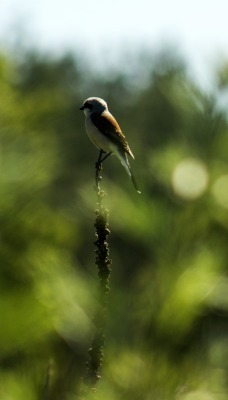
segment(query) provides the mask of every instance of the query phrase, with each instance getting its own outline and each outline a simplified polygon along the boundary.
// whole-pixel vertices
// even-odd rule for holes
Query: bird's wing
[[[114,117],[108,112],[103,112],[102,114],[96,113],[92,113],[91,116],[91,120],[94,126],[102,133],[106,136],[114,143],[121,148],[134,159],[134,156],[128,144],[126,139],[121,130],[120,127]]]

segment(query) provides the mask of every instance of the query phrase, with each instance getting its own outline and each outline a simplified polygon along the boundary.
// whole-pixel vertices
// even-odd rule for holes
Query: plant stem
[[[107,297],[109,290],[109,279],[111,271],[110,264],[111,266],[111,262],[109,255],[108,237],[110,233],[108,219],[109,215],[108,210],[103,207],[103,199],[106,193],[100,188],[102,165],[102,156],[103,152],[101,150],[98,160],[95,165],[96,169],[96,176],[95,174],[96,181],[97,207],[95,211],[96,215],[95,224],[95,233],[96,239],[94,243],[96,248],[95,251],[96,255],[96,259],[95,263],[98,269],[99,284],[99,298],[100,304],[96,315],[94,319],[96,330],[89,353],[90,358],[87,364],[89,381],[94,390],[97,381],[100,379],[100,373],[103,357],[103,350],[105,338],[104,331],[105,319],[107,308]]]

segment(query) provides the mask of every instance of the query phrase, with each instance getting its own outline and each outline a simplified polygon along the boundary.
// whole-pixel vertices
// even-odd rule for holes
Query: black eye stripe
[[[85,108],[92,109],[92,105],[90,103],[86,102],[84,105]]]

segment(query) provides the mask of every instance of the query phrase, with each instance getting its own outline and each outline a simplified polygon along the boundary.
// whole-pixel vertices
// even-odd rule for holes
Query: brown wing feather
[[[112,141],[118,145],[119,146],[120,145],[122,149],[134,159],[133,153],[132,152],[126,140],[126,139],[121,130],[120,127],[115,119],[110,113],[104,112],[101,114],[97,113],[93,113],[91,116],[91,120],[95,127],[105,135]]]

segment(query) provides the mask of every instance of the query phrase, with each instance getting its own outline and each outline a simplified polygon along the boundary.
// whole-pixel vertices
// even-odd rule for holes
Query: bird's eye
[[[84,105],[84,107],[90,109],[91,110],[92,109],[92,105],[90,103],[86,102]]]

